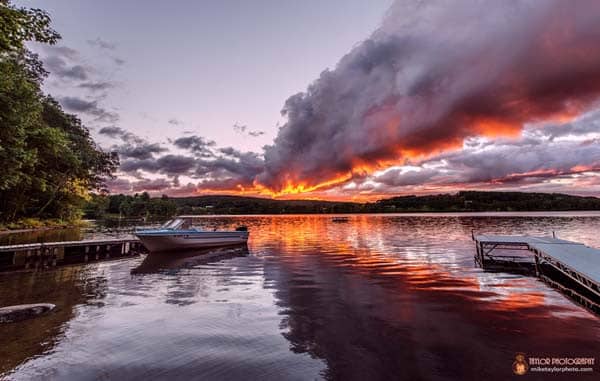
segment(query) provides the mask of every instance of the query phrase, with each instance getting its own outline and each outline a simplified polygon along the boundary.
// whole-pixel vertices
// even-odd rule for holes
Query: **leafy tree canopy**
[[[0,0],[0,53],[15,52],[22,50],[26,41],[34,41],[53,44],[61,37],[50,25],[51,21],[49,15],[44,11],[40,9],[18,8],[11,5],[9,0]]]
[[[44,11],[37,9],[14,8],[7,0],[0,0],[0,167],[2,171],[0,178],[0,221],[8,222],[25,217],[46,217],[69,219],[78,218],[83,200],[89,197],[89,191],[102,191],[103,180],[111,175],[118,165],[118,156],[99,149],[84,126],[76,116],[65,113],[59,104],[50,96],[43,93],[41,86],[46,73],[41,62],[36,55],[27,50],[24,42],[33,41],[54,44],[60,37],[50,26],[50,19]]]

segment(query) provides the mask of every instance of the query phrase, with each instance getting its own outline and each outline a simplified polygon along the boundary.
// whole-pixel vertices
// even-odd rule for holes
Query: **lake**
[[[191,254],[154,255],[32,272],[0,273],[0,305],[46,302],[58,305],[53,312],[31,320],[0,325],[0,375],[11,380],[167,379],[172,380],[303,380],[326,379],[361,380],[504,380],[513,376],[512,366],[517,352],[536,357],[594,357],[600,362],[600,319],[533,276],[485,271],[475,265],[471,231],[504,234],[551,235],[554,230],[558,237],[600,247],[600,213],[488,213],[472,214],[350,215],[348,222],[335,222],[328,215],[207,217],[200,220],[204,226],[229,228],[242,223],[250,228],[249,246]],[[32,240],[85,238],[113,233],[91,229],[14,236],[11,242]],[[589,374],[526,374],[527,379],[598,379],[599,365]]]

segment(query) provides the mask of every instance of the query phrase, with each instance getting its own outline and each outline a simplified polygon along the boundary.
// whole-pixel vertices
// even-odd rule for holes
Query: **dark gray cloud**
[[[115,126],[110,126],[108,127],[104,127],[99,130],[99,133],[108,136],[112,138],[119,138],[123,136],[123,135],[127,133],[125,130],[119,127]]]
[[[233,125],[233,127],[234,131],[238,133],[242,133],[246,132],[246,131],[248,127],[245,125],[241,125],[237,123]]]
[[[161,194],[165,192],[172,193],[174,184],[170,180],[162,178],[153,179],[143,178],[143,177],[132,181],[127,179],[118,178],[120,179],[114,179],[107,181],[107,184],[112,193],[116,194],[119,193],[134,193],[147,192],[155,194]]]
[[[131,176],[137,177],[141,176],[136,172],[141,169],[151,172],[160,172],[160,165],[156,161],[156,155],[164,153],[169,150],[158,143],[150,143],[145,139],[123,129],[117,126],[108,126],[100,129],[99,134],[107,136],[114,139],[120,139],[125,144],[116,144],[111,147],[111,151],[118,153],[121,161],[120,170],[127,173]]]
[[[243,152],[231,147],[217,148],[214,143],[196,135],[177,139],[172,144],[194,155],[166,155],[157,159],[129,158],[122,165],[123,171],[144,171],[173,177],[184,176],[199,180],[195,188],[233,190],[258,184],[279,192],[290,184],[307,188],[351,178],[359,191],[394,192],[422,187],[488,187],[545,186],[549,189],[559,189],[561,181],[595,184],[587,173],[599,173],[600,163],[597,135],[600,125],[596,116],[560,124],[556,122],[570,119],[597,106],[600,93],[600,41],[600,2],[581,0],[576,6],[560,0],[534,1],[527,0],[499,1],[468,0],[454,2],[432,1],[395,1],[380,28],[341,59],[334,69],[326,70],[306,90],[287,98],[281,114],[288,120],[280,129],[274,143],[264,148],[264,155]],[[262,131],[251,131],[248,126],[237,123],[232,127],[237,133],[259,137]],[[388,167],[390,163],[412,165],[370,176],[364,174]],[[588,141],[580,141],[592,134]]]
[[[64,58],[59,56],[47,56],[44,60],[44,64],[46,69],[53,75],[60,80],[78,80],[82,81],[86,80],[90,77],[90,73],[91,69],[79,64],[68,64]]]
[[[87,114],[94,117],[94,120],[99,121],[113,123],[119,120],[119,116],[117,113],[109,111],[99,106],[98,101],[94,100],[88,100],[73,96],[59,97],[60,102],[65,109],[70,112]]]
[[[249,131],[248,126],[235,123],[233,126],[233,130],[238,133],[241,134],[245,134],[252,137],[258,137],[265,134],[265,132],[264,131],[256,130],[250,130]]]
[[[258,182],[279,191],[288,183],[312,186],[350,174],[357,168],[375,168],[422,154],[427,155],[461,146],[464,139],[474,136],[518,133],[526,123],[560,119],[575,115],[593,105],[600,92],[600,31],[596,23],[600,16],[600,2],[583,0],[574,7],[566,2],[555,0],[540,2],[514,0],[509,2],[497,1],[419,1],[395,2],[378,31],[343,57],[333,70],[325,70],[307,90],[288,98],[282,112],[287,120],[272,144],[265,149],[265,170],[258,178]]]
[[[399,187],[411,185],[420,185],[429,182],[434,176],[439,175],[439,170],[426,169],[416,170],[402,171],[398,169],[392,169],[379,176],[376,177],[376,181],[379,183],[395,187]]]
[[[151,173],[159,173],[174,176],[192,174],[197,164],[195,158],[187,156],[169,154],[156,159],[128,159],[121,162],[120,170],[124,172],[133,172],[141,170]]]
[[[109,189],[111,193],[116,194],[123,193],[127,193],[131,192],[132,188],[131,181],[123,178],[117,177],[118,178],[108,179],[105,182],[107,189]]]
[[[131,144],[140,144],[147,143],[146,140],[128,131],[127,131],[120,127],[116,126],[108,126],[100,129],[99,133],[115,139],[120,139],[125,142]]]
[[[85,81],[92,77],[95,72],[92,67],[83,64],[80,53],[76,50],[66,46],[48,45],[36,45],[34,46],[41,56],[45,69],[49,71],[54,78],[62,82],[70,83],[72,82]]]
[[[116,44],[104,40],[98,37],[99,38],[97,38],[93,40],[87,40],[87,42],[90,46],[95,47],[96,47],[107,50],[111,50],[111,51],[116,49]]]
[[[176,118],[172,118],[168,120],[168,123],[172,125],[179,126],[179,125],[183,125],[183,121],[180,120]]]
[[[114,87],[115,87],[114,83],[107,81],[87,81],[79,84],[78,87],[81,88],[89,90],[93,92],[101,91],[105,91]]]
[[[199,160],[196,174],[200,177],[209,176],[216,180],[231,179],[246,186],[250,186],[253,182],[255,177],[263,170],[264,162],[259,154],[251,152],[242,152],[230,147],[218,149],[225,155],[219,156],[212,160]]]
[[[541,187],[537,190],[542,190],[542,185],[548,186],[552,189],[560,188],[559,184],[548,183],[558,179],[575,180],[583,174],[600,173],[600,152],[597,140],[585,141],[552,141],[545,137],[541,142],[531,138],[527,139],[496,141],[493,146],[484,141],[459,151],[442,154],[415,164],[422,168],[406,171],[398,169],[389,170],[378,176],[372,176],[368,180],[376,185],[374,190],[384,193],[398,192],[418,186],[449,186],[457,188],[477,186],[510,187],[535,184]],[[561,186],[568,187],[568,183]]]
[[[117,152],[121,159],[133,158],[141,160],[145,160],[154,158],[154,155],[162,153],[168,151],[168,150],[157,143],[151,143],[144,142],[133,145],[134,144],[126,144],[118,146],[114,146],[112,150]]]
[[[139,144],[135,146],[124,145],[119,147],[114,147],[122,156],[120,170],[131,176],[139,176],[139,170],[148,173],[166,175],[172,177],[172,187],[177,187],[180,175],[200,181],[195,185],[199,189],[212,189],[216,190],[239,189],[239,187],[252,187],[255,177],[264,169],[264,162],[259,154],[252,152],[243,152],[231,147],[213,148],[216,143],[199,136],[177,138],[172,144],[176,147],[189,150],[193,156],[170,154],[155,158],[154,155],[163,151],[160,145]],[[127,138],[127,132],[118,127],[105,127],[99,133],[116,138]],[[136,148],[136,151],[124,151],[125,147]],[[150,152],[145,151],[148,147],[157,149]]]
[[[131,187],[133,192],[154,192],[158,191],[161,192],[167,190],[173,186],[172,182],[168,180],[163,178],[157,179],[145,179],[131,183]]]
[[[171,175],[178,175],[187,173],[196,167],[196,161],[194,158],[180,155],[165,155],[156,160],[157,165],[160,169],[159,172]]]
[[[600,133],[600,111],[594,111],[583,116],[572,122],[559,124],[555,123],[538,128],[533,127],[527,130],[534,136],[547,136],[552,140],[558,137],[586,135],[592,133]]]
[[[189,136],[181,137],[173,141],[173,145],[179,148],[188,150],[198,156],[203,157],[212,157],[214,154],[212,148],[216,146],[216,142],[212,141],[200,136],[194,135]]]

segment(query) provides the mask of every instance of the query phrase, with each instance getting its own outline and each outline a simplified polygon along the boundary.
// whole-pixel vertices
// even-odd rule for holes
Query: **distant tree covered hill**
[[[279,200],[253,197],[223,196],[218,195],[172,198],[165,196],[151,199],[147,193],[132,195],[96,195],[88,203],[85,209],[87,218],[100,218],[104,216],[117,215],[124,217],[140,218],[144,217],[165,218],[176,214],[197,215],[228,214],[303,214],[364,213],[442,212],[507,211],[558,211],[581,210],[600,210],[600,198],[592,197],[583,197],[560,194],[505,192],[462,191],[455,194],[445,194],[421,196],[406,196],[389,198],[370,203],[339,202],[311,200]]]
[[[447,194],[424,196],[410,196],[396,197],[379,201],[373,204],[369,204],[369,208],[381,211],[499,211],[556,211],[579,210],[600,210],[600,198],[592,197],[584,197],[553,193],[497,192],[462,191],[455,194]]]
[[[291,214],[314,213],[353,213],[364,212],[363,208],[363,204],[348,202],[339,202],[308,200],[280,200],[251,197],[227,196],[199,196],[195,197],[173,198],[172,200],[176,203],[181,214]]]
[[[277,200],[249,197],[227,196],[207,196],[172,198],[181,214],[286,214],[309,213],[374,213],[397,212],[455,212],[478,211],[529,211],[600,210],[600,198],[592,197],[583,197],[560,194],[530,193],[516,192],[496,192],[462,191],[455,194],[446,194],[422,196],[405,196],[386,199],[371,203],[336,202],[308,200]]]

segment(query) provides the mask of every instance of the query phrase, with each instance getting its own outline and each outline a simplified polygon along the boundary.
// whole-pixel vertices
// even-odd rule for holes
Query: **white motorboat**
[[[247,242],[249,234],[245,226],[238,227],[233,231],[211,231],[201,230],[191,227],[191,223],[190,219],[179,217],[168,221],[159,228],[153,229],[136,229],[135,234],[146,248],[151,252],[158,252],[180,250],[185,250],[243,244]]]

